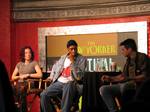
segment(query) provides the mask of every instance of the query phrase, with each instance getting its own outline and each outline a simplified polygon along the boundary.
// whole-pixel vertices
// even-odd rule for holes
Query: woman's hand
[[[19,77],[19,79],[24,80],[30,77],[30,74],[20,74]]]

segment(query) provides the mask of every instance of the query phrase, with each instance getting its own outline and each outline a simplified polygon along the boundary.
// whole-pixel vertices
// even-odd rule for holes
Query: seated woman
[[[26,106],[26,87],[27,85],[25,81],[24,80],[28,78],[41,78],[42,76],[42,72],[39,65],[35,60],[34,62],[34,54],[32,49],[30,48],[32,47],[27,46],[23,48],[22,48],[20,53],[20,57],[21,61],[17,63],[17,64],[13,72],[12,76],[12,80],[14,81],[18,81],[18,85],[20,86],[17,86],[18,88],[19,89],[17,94],[21,97],[20,99],[22,102],[20,109],[23,111],[21,112],[25,112],[27,111]]]

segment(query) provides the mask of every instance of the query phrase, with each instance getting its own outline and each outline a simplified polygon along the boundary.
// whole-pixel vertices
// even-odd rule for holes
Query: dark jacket
[[[149,70],[148,65],[148,56],[146,54],[138,52],[133,52],[131,56],[127,58],[126,64],[125,64],[123,72],[127,77],[128,78],[132,78],[138,75],[144,75],[146,77],[148,74],[148,68]]]

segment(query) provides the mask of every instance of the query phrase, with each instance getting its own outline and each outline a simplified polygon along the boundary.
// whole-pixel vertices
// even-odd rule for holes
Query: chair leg
[[[60,106],[61,104],[60,105],[61,100],[59,97],[55,97],[57,98],[52,98],[50,99],[53,105],[56,112],[61,112],[61,110]],[[71,112],[81,112],[81,107],[79,110],[79,102],[73,102],[75,103],[71,106],[70,111]],[[80,97],[80,107],[82,102],[82,97]]]
[[[121,105],[120,104],[118,98],[115,97],[115,101],[117,105],[119,111],[121,109]]]
[[[61,112],[61,111],[57,103],[57,101],[56,101],[52,98],[51,97],[51,102],[52,102],[56,111],[57,112]]]
[[[34,101],[38,95],[39,94],[35,94],[32,99],[27,105],[27,111],[30,112],[31,112],[32,106],[32,105]]]

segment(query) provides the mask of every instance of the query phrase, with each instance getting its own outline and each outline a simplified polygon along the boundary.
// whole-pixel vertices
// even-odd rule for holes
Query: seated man
[[[122,96],[129,90],[134,90],[138,88],[141,83],[145,78],[147,74],[148,68],[148,56],[145,54],[138,52],[137,51],[137,47],[135,41],[132,39],[128,39],[120,43],[121,51],[122,54],[126,57],[127,57],[126,63],[124,67],[123,73],[117,76],[113,76],[111,77],[106,75],[102,76],[101,80],[103,81],[112,82],[119,82],[119,83],[111,85],[105,85],[101,86],[99,90],[102,97],[102,98],[106,104],[110,112],[117,112],[117,108],[116,103],[114,98],[117,96]]]
[[[53,81],[52,82],[50,86],[45,90],[41,93],[41,111],[44,112],[54,112],[51,100],[50,100],[51,98],[61,94],[62,95],[61,106],[61,111],[64,112],[70,112],[70,109],[74,101],[73,101],[76,97],[76,96],[80,94],[81,96],[83,85],[81,84],[86,66],[86,58],[77,53],[77,45],[76,41],[72,40],[69,40],[67,44],[68,53],[67,54],[62,56],[53,67],[49,79]]]

